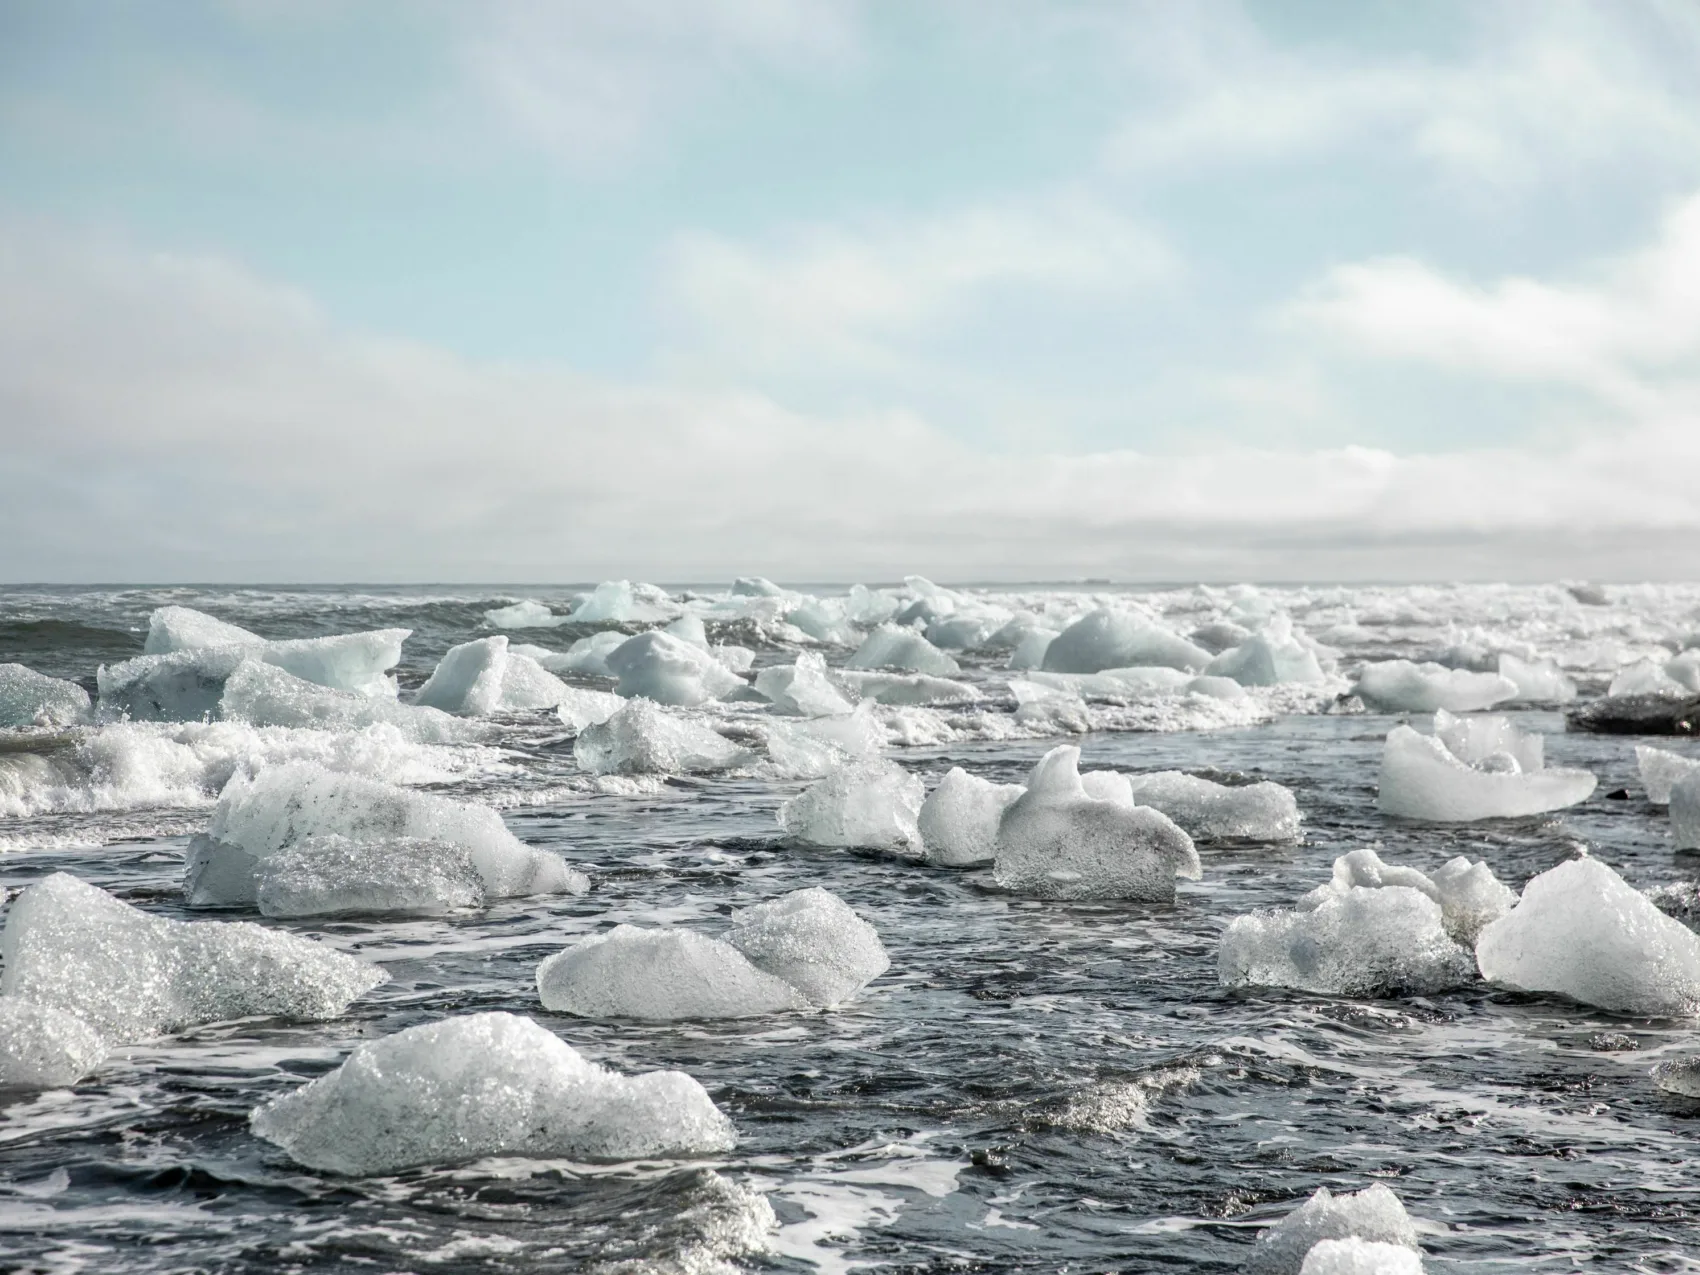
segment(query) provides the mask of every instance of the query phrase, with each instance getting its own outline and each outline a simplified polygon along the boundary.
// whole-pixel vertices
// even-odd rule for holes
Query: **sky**
[[[757,572],[783,580],[1213,580],[1700,579],[1700,9],[1689,0],[1289,0],[1265,3],[954,0],[481,0],[0,0],[0,580],[21,581],[708,581]]]

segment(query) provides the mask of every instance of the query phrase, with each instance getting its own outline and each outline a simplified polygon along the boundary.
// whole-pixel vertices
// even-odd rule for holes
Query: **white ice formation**
[[[837,675],[840,681],[862,699],[895,706],[915,706],[961,704],[980,699],[980,694],[970,683],[921,673],[903,673],[842,670]]]
[[[1483,977],[1514,990],[1555,994],[1612,1012],[1639,1016],[1678,1017],[1700,1013],[1700,936],[1665,914],[1599,859],[1585,857],[1567,861],[1529,880],[1516,907],[1482,931],[1475,949]]]
[[[1420,1252],[1402,1245],[1366,1240],[1354,1236],[1343,1239],[1320,1240],[1305,1256],[1298,1275],[1422,1275],[1423,1267]]]
[[[895,625],[886,624],[874,629],[843,666],[848,669],[872,670],[885,669],[947,677],[960,672],[960,666],[954,658],[937,648],[922,635]]]
[[[257,907],[262,915],[281,919],[353,913],[434,916],[485,904],[485,885],[466,847],[405,837],[358,841],[335,834],[305,838],[257,859],[252,869]]]
[[[278,667],[245,657],[224,681],[217,714],[224,720],[252,725],[349,731],[363,730],[377,723],[395,727],[406,739],[421,743],[451,743],[475,741],[483,736],[479,728],[439,710],[330,688],[300,679]]]
[[[310,682],[363,694],[395,696],[395,684],[387,672],[400,662],[402,644],[410,635],[410,629],[387,629],[314,638],[270,640],[188,608],[166,607],[153,612],[143,656],[202,650],[239,650]]]
[[[1088,674],[1110,669],[1152,666],[1166,667],[1195,673],[1203,670],[1213,659],[1210,653],[1163,627],[1133,614],[1100,609],[1067,626],[1046,648],[1042,668],[1050,672]]]
[[[1637,745],[1635,749],[1639,774],[1649,802],[1658,805],[1671,804],[1673,787],[1678,781],[1693,775],[1700,775],[1700,760],[1649,745]]]
[[[568,617],[554,615],[547,606],[533,599],[523,599],[505,607],[489,610],[484,613],[484,622],[492,628],[509,629],[557,627],[568,622]]]
[[[87,691],[75,683],[41,674],[17,663],[0,664],[0,728],[39,726],[67,726],[83,721],[90,714],[91,702]]]
[[[1354,692],[1372,709],[1385,712],[1432,712],[1442,709],[1453,713],[1474,712],[1517,697],[1518,684],[1497,673],[1477,673],[1433,663],[1416,664],[1406,660],[1390,660],[1365,664],[1360,671]]]
[[[510,649],[508,639],[500,634],[457,645],[446,652],[425,684],[415,693],[414,704],[459,716],[484,716],[495,712],[557,707],[569,696],[568,687],[529,656]]]
[[[792,665],[778,665],[765,668],[756,674],[754,684],[756,690],[782,712],[809,718],[849,713],[854,707],[828,679],[825,661],[818,652],[801,652]]]
[[[683,928],[647,929],[623,924],[584,939],[542,962],[536,974],[541,1003],[549,1010],[596,1018],[621,1017],[657,1021],[749,1017],[805,1008],[808,1002],[792,984],[756,968],[742,953],[725,942]]]
[[[1290,620],[1285,616],[1276,616],[1263,630],[1215,656],[1204,668],[1206,674],[1230,678],[1243,686],[1273,686],[1285,683],[1315,684],[1325,681],[1327,676],[1314,650],[1294,635]]]
[[[1003,888],[1043,898],[1126,898],[1149,902],[1173,901],[1176,877],[1198,879],[1203,871],[1191,838],[1162,812],[1089,795],[1078,772],[1079,748],[1066,745],[1050,750],[1033,769],[1025,792],[1002,813],[992,875]]]
[[[573,623],[650,623],[672,619],[679,611],[663,590],[651,585],[620,580],[601,583],[575,607],[569,616]]]
[[[1270,780],[1247,785],[1225,785],[1172,770],[1127,776],[1131,803],[1160,810],[1195,839],[1207,841],[1279,842],[1297,840],[1300,829],[1300,814],[1292,791]]]
[[[558,674],[566,673],[611,678],[615,676],[607,665],[607,657],[629,640],[628,635],[616,630],[606,630],[575,641],[568,651],[540,658],[539,662],[550,672]]]
[[[1497,664],[1499,675],[1515,685],[1516,692],[1509,702],[1543,704],[1566,703],[1575,699],[1578,692],[1577,684],[1552,660],[1524,660],[1508,653],[1500,653]]]
[[[685,1156],[730,1150],[736,1141],[730,1122],[696,1081],[680,1071],[656,1071],[628,1077],[598,1066],[530,1018],[495,1011],[429,1023],[360,1044],[339,1068],[253,1111],[252,1130],[312,1169],[351,1175],[381,1174],[421,1165],[462,1162],[495,1155],[615,1161]]]
[[[890,967],[890,960],[874,928],[832,892],[812,886],[736,912],[725,941],[744,954],[755,967],[792,985],[814,1006],[829,1007],[844,1003]]]
[[[1419,1252],[1415,1228],[1399,1197],[1387,1187],[1378,1183],[1358,1192],[1336,1195],[1321,1187],[1305,1203],[1259,1235],[1245,1266],[1246,1275],[1300,1275],[1312,1250],[1325,1241],[1354,1239],[1399,1247],[1415,1254]],[[1397,1267],[1381,1275],[1403,1275]]]
[[[1021,784],[995,784],[953,766],[922,804],[918,818],[918,829],[927,861],[937,866],[967,867],[990,862],[995,858],[999,825],[1004,811],[1026,791]]]
[[[617,679],[616,693],[627,698],[644,697],[664,705],[692,707],[726,696],[747,686],[745,680],[725,667],[708,650],[666,632],[651,631],[629,638],[604,659],[610,674]]]
[[[1689,774],[1679,778],[1671,785],[1669,806],[1673,843],[1678,850],[1700,849],[1700,775]]]
[[[646,699],[628,700],[603,723],[582,727],[574,744],[574,758],[583,769],[596,774],[683,774],[722,771],[752,760],[751,754],[700,722],[670,712]]]
[[[56,873],[28,887],[12,904],[0,942],[4,963],[0,992],[73,1014],[112,1040],[125,1041],[161,1035],[199,1024],[260,1015],[322,1019],[340,1016],[352,1000],[389,979],[385,971],[318,943],[246,922],[180,922],[144,913],[67,874]]]
[[[921,842],[916,820],[925,795],[921,778],[884,759],[874,758],[849,762],[838,767],[780,807],[779,824],[790,837],[805,844],[830,847],[915,850]]]
[[[1436,734],[1424,736],[1406,725],[1396,726],[1387,736],[1381,765],[1378,806],[1384,814],[1446,822],[1526,816],[1564,808],[1587,799],[1598,783],[1591,772],[1573,768],[1544,768],[1540,735],[1518,731],[1504,717],[1455,718],[1442,710],[1435,713]]]
[[[16,996],[0,995],[0,1088],[66,1088],[97,1069],[104,1060],[110,1047],[100,1033],[73,1013]]]

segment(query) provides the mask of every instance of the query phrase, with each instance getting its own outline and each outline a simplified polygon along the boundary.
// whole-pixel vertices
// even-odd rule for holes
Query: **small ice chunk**
[[[464,743],[480,737],[480,727],[461,721],[437,709],[399,703],[386,698],[364,696],[311,683],[274,666],[252,659],[244,659],[225,681],[218,709],[223,720],[253,725],[332,730],[362,730],[379,723],[395,726],[408,740],[421,743]]]
[[[1052,733],[1088,733],[1093,727],[1090,712],[1083,698],[1077,693],[1025,679],[1011,679],[1009,689],[1017,704],[1014,718],[1017,723],[1030,729]]]
[[[1700,775],[1700,760],[1689,758],[1668,750],[1646,745],[1638,745],[1635,750],[1640,778],[1650,804],[1667,805],[1671,802],[1673,785],[1679,780],[1692,775]]]
[[[582,768],[596,774],[678,774],[715,772],[751,761],[751,755],[707,726],[664,709],[647,699],[622,700],[623,706],[603,723],[588,725],[581,729],[574,746],[574,758]]]
[[[662,631],[690,644],[705,650],[710,646],[704,621],[696,614],[684,614],[665,626]]]
[[[1651,1074],[1656,1086],[1663,1091],[1683,1098],[1700,1099],[1700,1059],[1690,1057],[1658,1063],[1653,1069]]]
[[[1455,713],[1487,709],[1500,702],[1514,698],[1518,692],[1517,683],[1496,673],[1480,673],[1451,669],[1432,663],[1415,664],[1407,660],[1389,660],[1365,664],[1359,673],[1355,692],[1372,709],[1388,712],[1432,712],[1440,708]]]
[[[533,599],[523,599],[505,607],[489,610],[484,613],[484,622],[492,628],[511,629],[557,627],[568,622],[568,617],[554,615],[547,606]]]
[[[262,915],[278,919],[351,913],[435,916],[485,904],[485,886],[466,847],[403,837],[359,842],[334,833],[297,841],[255,861],[253,871],[257,906]]]
[[[427,681],[414,696],[415,704],[460,716],[486,716],[501,706],[504,676],[509,659],[507,637],[495,635],[454,646],[445,653]]]
[[[389,979],[384,971],[324,945],[246,922],[180,922],[142,912],[66,873],[56,873],[28,887],[12,905],[0,941],[4,965],[0,995],[15,996],[74,1014],[113,1040],[131,1040],[164,1034],[199,1024],[259,1015],[322,1019],[340,1016],[352,1000]]]
[[[793,665],[779,665],[766,668],[757,673],[754,683],[756,690],[783,712],[806,717],[832,716],[850,712],[853,706],[827,678],[825,661],[818,652],[803,652],[798,655]]]
[[[266,645],[266,639],[250,631],[194,609],[177,606],[168,606],[154,610],[150,616],[149,631],[144,643],[144,655],[166,654],[177,651],[227,647],[249,647]]]
[[[405,789],[362,777],[329,771],[309,762],[264,768],[257,776],[235,775],[224,788],[203,842],[192,852],[185,879],[185,895],[190,906],[226,906],[257,901],[251,864],[286,847],[312,837],[333,834],[364,842],[406,838],[463,847],[475,864],[489,898],[552,893],[582,894],[589,888],[587,879],[555,854],[524,845],[509,831],[495,811],[483,806]]]
[[[679,609],[667,602],[665,593],[654,586],[620,580],[600,583],[572,612],[569,619],[575,623],[649,623],[673,618]]]
[[[1481,971],[1491,981],[1520,991],[1552,993],[1616,1013],[1661,1017],[1688,1016],[1700,1009],[1700,936],[1668,916],[1600,860],[1587,857],[1567,861],[1529,880],[1516,907],[1483,930],[1475,948]]]
[[[1245,1267],[1247,1275],[1301,1275],[1307,1254],[1323,1241],[1355,1238],[1419,1252],[1415,1228],[1397,1195],[1379,1182],[1357,1193],[1333,1194],[1324,1186],[1297,1209],[1259,1235]]]
[[[589,726],[606,722],[631,701],[625,700],[610,692],[589,690],[576,687],[567,687],[566,692],[557,708],[557,715],[563,723],[581,732]]]
[[[855,646],[861,638],[855,627],[843,613],[842,605],[837,599],[812,599],[785,614],[785,621],[817,641],[836,646]]]
[[[937,866],[964,867],[991,862],[995,856],[999,824],[1004,810],[1025,792],[1023,785],[996,784],[965,772],[961,767],[952,767],[921,806],[917,824],[927,861]]]
[[[678,1070],[627,1077],[599,1067],[530,1018],[495,1011],[428,1023],[358,1046],[339,1068],[253,1111],[252,1130],[310,1169],[354,1175],[386,1173],[414,1166],[467,1161],[493,1155],[620,1161],[728,1151],[736,1143],[731,1124],[696,1081]]]
[[[765,597],[780,597],[785,595],[785,590],[770,580],[760,576],[739,577],[734,580],[731,590],[733,596]]]
[[[1023,671],[1041,669],[1050,646],[1059,634],[1059,630],[1043,627],[1034,627],[1023,631],[1013,647],[1006,667],[1013,671]]]
[[[1684,699],[1692,696],[1695,692],[1685,682],[1671,676],[1668,665],[1644,658],[1624,668],[1615,675],[1608,689],[1608,697],[1617,697],[1648,695],[1670,699]]]
[[[998,627],[1001,617],[984,614],[963,614],[959,613],[933,620],[925,630],[926,639],[941,650],[971,651],[979,649],[991,636]]]
[[[0,996],[0,1088],[61,1088],[70,1086],[99,1067],[108,1053],[108,1044],[94,1028],[72,1013],[15,996]]]
[[[199,721],[217,714],[228,678],[253,651],[230,647],[211,649],[190,649],[141,656],[112,666],[102,665],[96,670],[100,714],[102,718],[125,718],[135,721]]]
[[[612,678],[616,675],[607,666],[607,657],[629,639],[627,634],[614,630],[606,630],[578,640],[564,653],[558,653],[538,660],[546,670],[558,674],[567,673]]]
[[[591,936],[544,960],[536,971],[539,994],[545,1009],[586,1017],[605,1018],[621,1017],[655,1021],[749,1017],[807,1008],[810,1002],[789,982],[761,970],[733,945],[683,929],[646,929],[625,924]]]
[[[1234,701],[1248,699],[1247,693],[1241,683],[1230,678],[1212,675],[1201,675],[1190,680],[1184,688],[1187,693],[1217,699]]]
[[[1203,871],[1191,839],[1162,812],[1092,797],[1086,790],[1078,772],[1079,748],[1063,745],[1051,750],[1033,769],[1025,793],[1006,809],[1000,822],[993,873],[998,883],[1005,888],[1045,898],[1129,898],[1152,902],[1173,901],[1176,876],[1197,880]]]
[[[1482,927],[1506,914],[1515,903],[1517,895],[1499,881],[1485,863],[1459,856],[1447,862],[1431,876],[1409,867],[1384,863],[1373,848],[1363,848],[1334,859],[1331,881],[1300,899],[1299,910],[1313,909],[1330,896],[1344,897],[1353,890],[1396,886],[1416,889],[1441,906],[1443,926],[1457,943],[1472,950]]]
[[[1293,841],[1299,837],[1300,814],[1293,793],[1282,785],[1268,781],[1238,786],[1223,785],[1174,770],[1129,776],[1132,803],[1161,810],[1196,840],[1263,842]]]
[[[1203,671],[1211,675],[1228,677],[1245,686],[1271,686],[1287,683],[1313,684],[1323,682],[1326,676],[1315,654],[1293,635],[1290,620],[1278,615],[1264,630],[1212,659]]]
[[[1481,766],[1492,758],[1508,755],[1517,763],[1512,773],[1539,772],[1544,766],[1544,737],[1536,732],[1525,732],[1516,728],[1508,717],[1501,715],[1476,715],[1460,717],[1441,709],[1435,712],[1433,720],[1434,733],[1454,756],[1472,766]]]
[[[1406,1246],[1354,1238],[1322,1240],[1311,1248],[1300,1269],[1299,1275],[1422,1275],[1423,1267],[1420,1253]]]
[[[1089,674],[1104,670],[1144,666],[1163,666],[1197,674],[1211,662],[1211,654],[1178,635],[1138,616],[1100,608],[1070,625],[1047,646],[1042,667],[1048,672]]]
[[[1497,665],[1499,675],[1513,683],[1517,690],[1511,701],[1515,703],[1565,703],[1574,700],[1578,693],[1576,683],[1566,675],[1555,661],[1549,659],[1525,661],[1510,653],[1500,653]]]
[[[67,726],[83,721],[90,715],[91,703],[88,692],[77,683],[40,674],[19,663],[0,663],[0,728],[39,726]]]
[[[501,681],[499,709],[508,712],[556,708],[568,699],[571,693],[565,683],[547,671],[533,657],[510,648]]]
[[[694,707],[723,697],[747,686],[743,679],[726,668],[706,650],[665,632],[650,631],[628,639],[606,657],[606,666],[617,680],[616,693],[627,698],[641,697],[671,706]]]
[[[1513,753],[1489,753],[1476,767],[1453,753],[1441,737],[1423,735],[1402,724],[1389,733],[1384,747],[1377,805],[1384,814],[1437,821],[1455,822],[1527,816],[1570,806],[1588,798],[1598,783],[1589,771],[1551,767],[1523,772]]]
[[[1201,626],[1187,636],[1190,641],[1209,652],[1219,655],[1249,640],[1253,635],[1249,629],[1230,621],[1215,621]]]
[[[837,674],[840,680],[862,699],[895,706],[916,706],[970,703],[980,698],[979,692],[968,683],[930,675],[842,670]]]
[[[790,984],[814,1005],[825,1008],[844,1003],[890,967],[890,960],[874,928],[832,892],[812,886],[736,912],[725,941],[745,955],[753,966]]]
[[[1669,806],[1673,841],[1678,850],[1700,849],[1700,773],[1680,777],[1671,785]]]
[[[916,820],[925,795],[921,778],[882,758],[849,762],[835,769],[779,808],[779,824],[794,840],[816,846],[856,848],[908,849],[919,847],[921,839]]]
[[[885,669],[947,677],[960,672],[960,667],[954,658],[934,646],[921,634],[889,624],[874,629],[845,663],[845,669],[860,670]]]

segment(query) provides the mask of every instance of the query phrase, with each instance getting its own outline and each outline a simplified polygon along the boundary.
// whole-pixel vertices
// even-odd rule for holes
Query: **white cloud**
[[[1281,452],[1238,448],[1191,455],[988,453],[949,439],[915,416],[887,411],[824,421],[785,411],[759,397],[610,386],[548,368],[464,361],[434,349],[339,330],[302,297],[219,262],[146,255],[11,227],[0,228],[0,478],[7,496],[0,578],[564,579],[633,573],[664,578],[722,578],[736,569],[815,579],[932,571],[946,578],[1044,578],[1089,573],[1147,576],[1670,575],[1700,570],[1700,435],[1686,419],[1645,423],[1632,436],[1596,436],[1561,452],[1490,451],[1407,458],[1358,448]]]

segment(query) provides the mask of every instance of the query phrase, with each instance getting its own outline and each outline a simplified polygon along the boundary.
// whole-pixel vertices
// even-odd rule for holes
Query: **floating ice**
[[[1433,718],[1434,734],[1452,755],[1471,766],[1487,769],[1494,773],[1530,773],[1544,768],[1544,737],[1538,733],[1520,731],[1503,715],[1456,716],[1442,709],[1435,712]],[[1516,764],[1512,767],[1505,761],[1506,757]]]
[[[1261,633],[1247,638],[1240,644],[1219,654],[1206,665],[1204,671],[1210,675],[1228,677],[1244,686],[1271,686],[1289,682],[1311,684],[1323,682],[1326,676],[1314,652],[1293,635],[1290,619],[1277,615]]]
[[[863,705],[850,714],[808,719],[769,719],[759,725],[766,739],[768,757],[780,774],[796,778],[823,777],[850,760],[879,756],[888,741],[886,731],[872,712],[872,705]]]
[[[1216,621],[1201,626],[1188,635],[1188,640],[1205,650],[1217,655],[1224,653],[1253,637],[1251,630],[1230,621]]]
[[[640,584],[634,586],[630,581],[621,580],[600,583],[571,613],[570,620],[575,623],[646,623],[672,619],[679,609],[670,603],[665,592],[652,585]]]
[[[66,726],[85,720],[90,713],[91,703],[88,693],[76,683],[37,673],[20,663],[0,663],[0,728],[36,726]]]
[[[605,723],[629,702],[610,692],[588,690],[576,687],[567,687],[566,692],[557,708],[557,715],[564,724],[572,727],[577,731],[582,731],[591,725]]]
[[[1513,683],[1517,689],[1510,702],[1521,703],[1566,703],[1577,697],[1577,686],[1553,660],[1526,661],[1508,653],[1501,653],[1498,657],[1497,666],[1499,675]]]
[[[1496,673],[1480,673],[1450,669],[1434,663],[1416,664],[1406,660],[1390,660],[1365,664],[1359,672],[1355,693],[1374,709],[1387,712],[1432,712],[1440,708],[1456,713],[1485,709],[1516,696],[1518,692],[1517,683]]]
[[[554,854],[519,843],[493,809],[302,764],[268,767],[254,777],[237,774],[224,789],[206,835],[189,861],[184,890],[190,906],[225,906],[256,901],[253,865],[260,859],[309,838],[331,834],[363,842],[403,838],[456,846],[469,853],[490,898],[552,893],[582,894],[589,888],[587,879]]]
[[[253,1131],[312,1169],[353,1175],[386,1173],[413,1166],[466,1161],[496,1154],[617,1161],[728,1151],[736,1142],[730,1123],[697,1082],[680,1071],[650,1072],[628,1078],[595,1065],[532,1019],[504,1013],[482,1013],[418,1026],[358,1046],[340,1068],[257,1109],[250,1118]]]
[[[4,964],[0,995],[15,996],[76,1015],[111,1039],[128,1040],[159,1035],[199,1024],[263,1014],[319,1020],[339,1016],[353,999],[389,979],[385,971],[312,941],[245,922],[180,922],[148,915],[69,875],[58,872],[27,888],[12,905],[0,943]]]
[[[1700,775],[1684,775],[1673,783],[1670,789],[1670,813],[1673,841],[1678,850],[1700,849]]]
[[[432,916],[484,905],[485,885],[466,847],[400,837],[362,842],[331,834],[306,838],[257,859],[252,868],[255,897],[261,915],[284,918],[356,913]]]
[[[737,577],[732,584],[731,593],[735,596],[770,597],[780,597],[785,595],[785,590],[771,581],[761,576]]]
[[[1059,634],[1058,630],[1040,627],[1023,630],[1012,649],[1006,666],[1011,670],[1020,671],[1039,669],[1043,667],[1046,654],[1051,644]]]
[[[506,629],[557,627],[568,622],[568,617],[554,615],[545,604],[530,599],[524,599],[506,607],[489,610],[484,613],[485,623],[491,627]]]
[[[468,642],[450,648],[441,659],[427,681],[414,696],[414,704],[461,716],[484,716],[496,711],[501,702],[503,677],[508,662],[507,637],[498,635]]]
[[[817,641],[836,646],[854,646],[861,640],[855,627],[845,615],[841,605],[835,605],[837,600],[813,599],[785,614],[784,620]]]
[[[725,667],[706,650],[665,632],[651,631],[632,637],[605,658],[610,673],[617,678],[616,693],[627,698],[643,697],[665,705],[692,707],[725,696],[748,685]]]
[[[807,1008],[809,1001],[787,981],[757,969],[743,953],[725,942],[682,929],[648,929],[623,924],[589,937],[543,961],[536,972],[539,994],[544,1008],[585,1017],[621,1017],[655,1021],[749,1017]]]
[[[930,623],[925,630],[926,639],[941,650],[973,651],[985,644],[999,626],[1003,616],[993,613],[959,613],[937,619]]]
[[[108,1045],[94,1028],[72,1013],[15,996],[0,996],[0,1088],[66,1088],[98,1068],[108,1053]]]
[[[1640,660],[1620,670],[1614,677],[1608,689],[1608,697],[1620,697],[1650,695],[1667,699],[1682,699],[1691,697],[1700,691],[1700,674],[1693,660],[1680,657],[1666,661]]]
[[[646,699],[625,700],[622,707],[604,722],[582,728],[574,745],[574,758],[583,769],[598,774],[669,774],[702,773],[724,770],[751,760],[750,754],[705,725],[669,712]]]
[[[214,649],[186,649],[169,653],[145,655],[112,666],[102,665],[96,670],[100,713],[103,718],[125,718],[136,721],[198,721],[216,716],[227,679],[254,651],[227,647]]]
[[[874,928],[832,892],[812,886],[736,912],[725,941],[741,952],[757,968],[792,985],[814,1006],[829,1007],[844,1003],[890,967],[890,960]]]
[[[993,874],[1002,887],[1045,898],[1127,898],[1164,903],[1174,898],[1176,877],[1200,878],[1201,865],[1191,839],[1165,815],[1147,807],[1134,807],[1089,796],[1078,772],[1079,748],[1066,745],[1051,750],[1033,769],[1025,793],[1006,809],[1000,822]]]
[[[887,669],[938,676],[948,676],[960,672],[960,667],[955,659],[934,646],[922,635],[894,625],[886,624],[874,629],[845,663],[845,669]]]
[[[1639,774],[1649,802],[1653,804],[1666,805],[1671,802],[1673,785],[1679,780],[1692,775],[1700,775],[1700,761],[1666,750],[1646,745],[1638,745],[1635,750]]]
[[[266,645],[266,639],[250,631],[194,609],[176,606],[168,606],[154,610],[150,616],[149,631],[144,643],[144,655],[165,654],[177,651],[224,647],[249,647]]]
[[[1323,1241],[1357,1239],[1418,1252],[1416,1231],[1400,1199],[1387,1186],[1376,1184],[1356,1193],[1334,1194],[1322,1187],[1297,1209],[1260,1234],[1244,1268],[1248,1275],[1301,1275],[1308,1254]],[[1399,1275],[1396,1268],[1385,1275]]]
[[[546,670],[556,674],[567,673],[611,678],[616,675],[607,667],[607,657],[629,639],[627,635],[616,630],[607,630],[575,641],[567,652],[554,654],[539,661]]]
[[[1420,1252],[1401,1245],[1366,1240],[1355,1237],[1321,1240],[1306,1255],[1298,1275],[1422,1275],[1423,1267]]]
[[[917,826],[928,862],[939,866],[964,867],[991,862],[995,856],[998,829],[1004,810],[1024,793],[1024,786],[995,784],[953,766],[921,806]]]
[[[1070,625],[1047,646],[1042,667],[1045,671],[1065,673],[1095,673],[1103,670],[1145,666],[1162,666],[1197,673],[1211,662],[1211,654],[1176,634],[1141,617],[1100,608]]]
[[[1299,910],[1313,909],[1330,896],[1344,897],[1352,891],[1396,886],[1417,889],[1441,907],[1443,926],[1451,937],[1462,946],[1472,949],[1482,928],[1507,913],[1516,902],[1516,894],[1498,881],[1486,863],[1457,856],[1430,875],[1409,867],[1384,863],[1373,849],[1363,848],[1334,859],[1331,881],[1311,892],[1299,901]]]
[[[779,824],[794,840],[817,846],[857,848],[913,849],[921,844],[917,821],[925,790],[920,778],[881,758],[847,763],[837,768],[780,807]]]
[[[798,655],[793,666],[779,665],[766,668],[757,673],[754,684],[757,691],[784,712],[807,717],[839,715],[850,712],[853,706],[828,679],[824,658],[816,652],[803,652]]]
[[[1663,1091],[1683,1098],[1700,1099],[1700,1059],[1691,1057],[1663,1062],[1654,1067],[1651,1074],[1656,1086]]]
[[[1282,785],[1267,781],[1237,786],[1222,785],[1174,770],[1129,776],[1131,803],[1155,808],[1168,816],[1196,840],[1268,842],[1293,841],[1299,836],[1300,816],[1294,794]]]
[[[1475,949],[1482,973],[1489,980],[1520,991],[1553,993],[1612,1012],[1659,1017],[1689,1016],[1700,1010],[1700,937],[1665,914],[1603,862],[1587,857],[1568,861],[1529,880],[1516,907],[1482,931]]]
[[[401,659],[402,645],[412,631],[405,629],[380,630],[315,638],[266,642],[257,657],[302,679],[337,689],[352,691],[365,695],[393,697],[396,693],[395,683],[388,673]]]
[[[979,692],[969,684],[947,678],[930,675],[840,670],[837,677],[862,699],[897,706],[909,706],[968,703],[980,698]]]
[[[254,725],[331,730],[362,730],[378,722],[392,726],[408,738],[422,743],[464,743],[484,737],[480,728],[435,709],[333,689],[300,679],[279,668],[251,659],[244,659],[224,682],[218,713],[224,720]]]
[[[1512,728],[1500,718],[1442,725],[1447,735],[1425,736],[1402,724],[1387,734],[1380,773],[1378,807],[1384,814],[1446,822],[1526,816],[1571,806],[1588,798],[1598,783],[1589,771],[1565,768],[1524,768],[1523,759],[1540,760],[1539,740]],[[1501,739],[1505,747],[1486,753],[1478,745],[1485,738]],[[1466,755],[1460,756],[1447,746],[1457,742]]]

